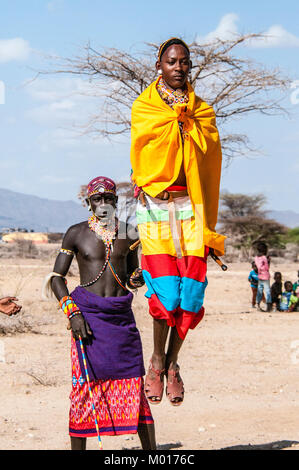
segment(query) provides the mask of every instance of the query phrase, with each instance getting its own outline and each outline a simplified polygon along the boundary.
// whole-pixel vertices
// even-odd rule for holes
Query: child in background
[[[252,262],[251,267],[252,265],[252,269],[250,272],[248,278],[249,283],[250,281],[250,285],[252,292],[252,300],[251,305],[252,303],[252,308],[255,308],[256,304],[257,291],[258,285],[258,270],[256,265],[255,262]],[[265,298],[263,294],[263,299],[265,302]]]
[[[297,273],[297,277],[298,279],[293,285],[293,291],[296,296],[299,297],[299,270]]]
[[[259,311],[263,311],[260,306],[260,302],[261,302],[264,291],[265,291],[267,307],[267,312],[270,312],[272,308],[271,292],[270,287],[270,275],[269,270],[270,262],[270,258],[271,257],[267,256],[268,249],[267,245],[263,242],[259,242],[257,245],[257,255],[255,258],[255,263],[258,269],[258,279],[257,302]]]
[[[278,310],[279,312],[280,306],[280,297],[282,294],[282,274],[279,272],[275,272],[274,275],[274,282],[271,287],[271,288],[272,308],[274,305],[274,311]]]
[[[290,298],[289,305],[289,312],[298,312],[299,310],[299,299],[293,292]]]
[[[286,281],[284,284],[285,292],[282,293],[280,303],[280,311],[287,312],[294,311],[294,309],[298,301],[298,299],[293,293],[293,285],[291,281]]]

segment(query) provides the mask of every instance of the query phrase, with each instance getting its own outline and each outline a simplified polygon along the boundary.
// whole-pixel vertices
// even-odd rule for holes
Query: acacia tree
[[[263,209],[266,199],[264,195],[260,194],[251,196],[242,194],[235,194],[224,192],[220,195],[221,207],[218,219],[221,226],[221,230],[228,236],[234,247],[241,250],[242,254],[245,258],[249,259],[256,244],[260,241],[264,241],[272,248],[283,246],[282,237],[289,231],[286,227],[272,219],[267,218],[266,213]]]
[[[238,48],[246,45],[254,39],[262,39],[263,34],[236,34],[233,39],[216,39],[208,43],[200,44],[194,40],[189,46],[193,65],[189,79],[198,94],[214,108],[221,137],[223,153],[228,163],[234,156],[243,155],[253,149],[246,134],[233,133],[230,128],[231,120],[253,113],[259,113],[270,115],[286,111],[281,104],[282,93],[287,90],[290,84],[290,79],[284,76],[279,69],[268,68],[242,55]],[[103,48],[97,51],[88,43],[78,57],[56,59],[52,70],[43,73],[71,74],[87,78],[93,85],[91,93],[98,100],[97,111],[86,124],[82,132],[110,138],[114,136],[126,133],[130,130],[130,114],[132,103],[147,86],[156,78],[155,63],[157,55],[158,45],[146,43],[141,51],[129,52],[114,48]]]

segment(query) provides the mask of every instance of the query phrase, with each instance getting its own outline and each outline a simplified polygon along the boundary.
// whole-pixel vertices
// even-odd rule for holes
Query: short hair
[[[293,288],[293,283],[290,281],[285,281],[284,286],[286,290],[287,285],[289,285],[290,284]]]
[[[262,253],[266,253],[268,248],[266,243],[264,242],[258,242],[257,247],[258,252]]]

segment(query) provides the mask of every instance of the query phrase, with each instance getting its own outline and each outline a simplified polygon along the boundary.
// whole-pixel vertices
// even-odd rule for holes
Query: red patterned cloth
[[[152,424],[154,422],[151,413],[150,408],[144,393],[143,377],[138,378],[111,380],[98,380],[91,382],[91,386],[97,418],[101,435],[110,435],[133,434],[137,432],[138,425],[142,423]],[[71,404],[69,418],[69,434],[73,437],[96,437],[97,435],[92,408],[92,403],[89,394],[88,384],[83,378],[80,367],[76,345],[75,341],[72,339],[71,351],[72,373],[72,391],[70,395]]]

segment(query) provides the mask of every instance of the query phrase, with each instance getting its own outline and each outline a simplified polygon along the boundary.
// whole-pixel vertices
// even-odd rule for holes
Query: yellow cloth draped
[[[156,88],[157,81],[155,81],[133,102],[132,113],[131,142],[131,163],[133,171],[132,180],[148,194],[154,197],[176,181],[183,163],[187,182],[187,188],[192,204],[194,214],[203,214],[203,238],[204,244],[215,249],[215,253],[219,255],[224,254],[224,241],[226,237],[215,232],[215,227],[217,222],[222,155],[219,137],[213,108],[196,96],[192,87],[188,82],[189,103],[185,104],[176,104],[173,109],[162,100]],[[180,133],[178,121],[183,122],[184,136],[184,146]]]

